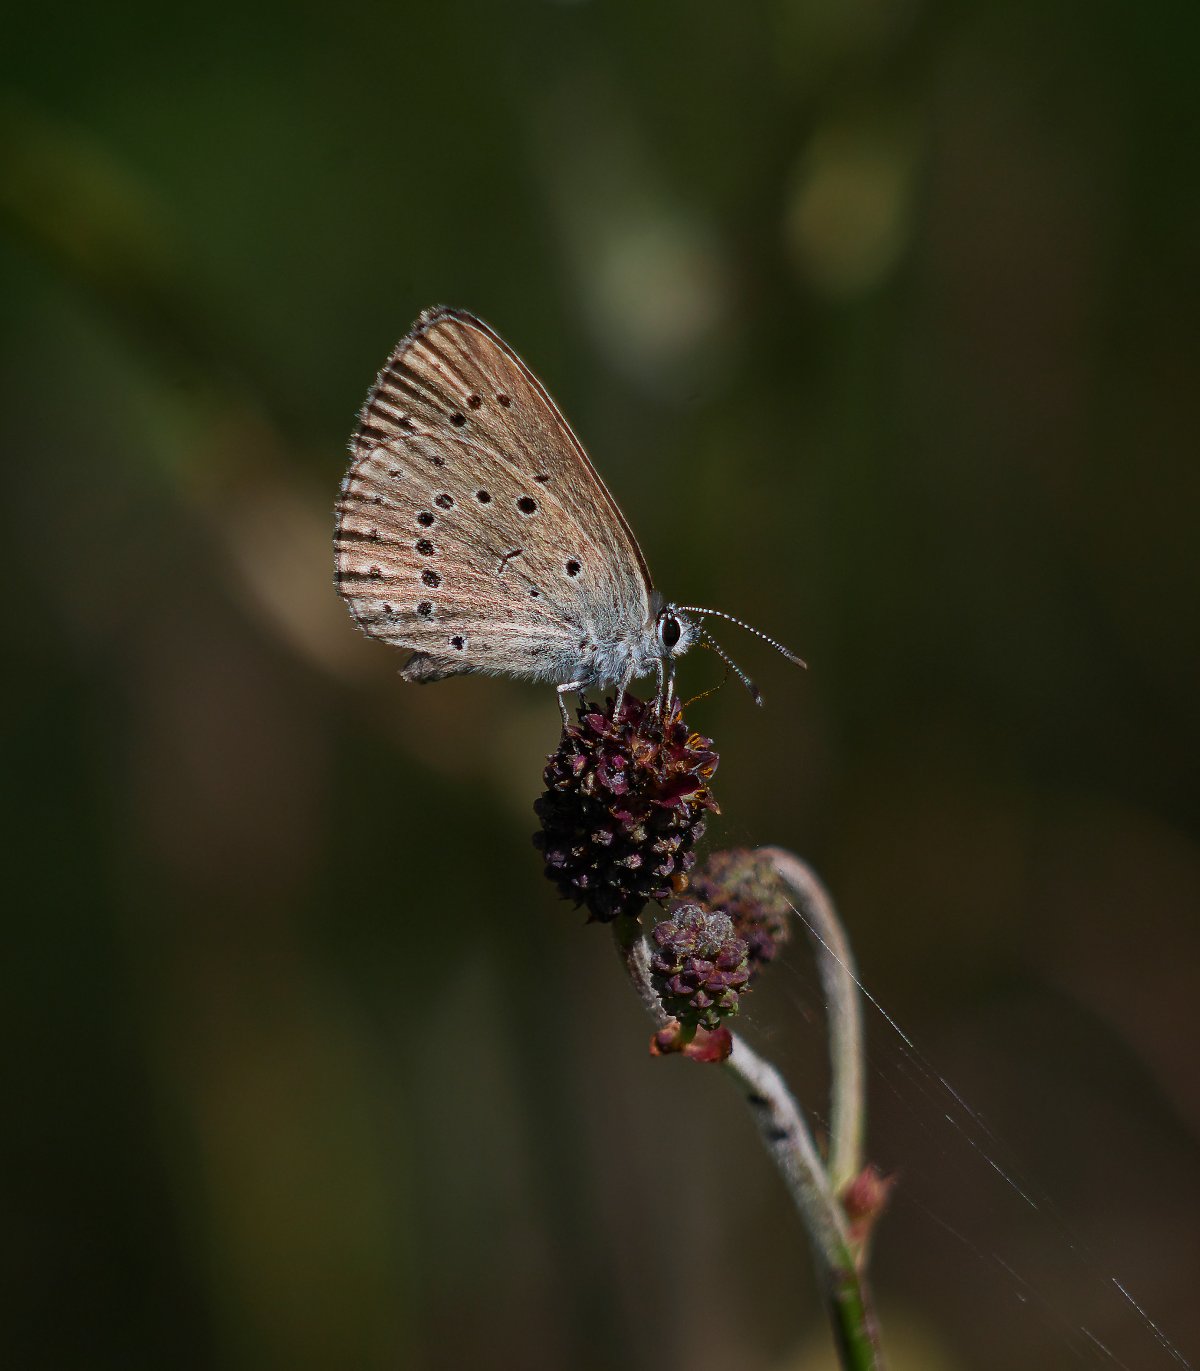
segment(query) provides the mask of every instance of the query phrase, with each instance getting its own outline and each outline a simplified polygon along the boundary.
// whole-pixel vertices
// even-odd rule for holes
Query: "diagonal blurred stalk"
[[[193,284],[191,263],[150,196],[86,132],[49,119],[24,103],[0,101],[0,230],[92,302],[166,383],[161,390],[175,408],[186,441],[152,446],[159,476],[206,526],[219,550],[232,590],[256,618],[309,665],[345,684],[369,677],[373,663],[359,653],[355,635],[345,633],[345,615],[331,592],[330,520],[327,497],[301,475],[299,423],[260,362],[233,329],[224,326]]]
[[[153,197],[84,130],[48,117],[27,104],[7,98],[0,105],[0,226],[29,252],[92,299],[157,368],[220,400],[222,409],[250,408],[270,414],[272,427],[294,431],[297,427],[281,394],[266,378],[266,368],[233,328],[224,327],[195,284],[197,269]]]

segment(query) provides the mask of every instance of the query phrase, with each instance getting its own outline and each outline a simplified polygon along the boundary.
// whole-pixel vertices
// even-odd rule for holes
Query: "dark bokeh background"
[[[388,650],[359,638],[330,588],[330,515],[353,415],[385,353],[422,307],[448,300],[488,317],[547,380],[629,513],[665,591],[744,613],[803,652],[807,675],[726,633],[769,697],[760,713],[732,686],[691,709],[721,748],[719,843],[780,842],[810,857],[839,898],[867,984],[1001,1140],[992,1147],[1055,1212],[1028,1208],[959,1131],[963,1119],[872,1017],[873,1155],[902,1180],[875,1254],[881,1308],[899,1370],[1102,1365],[1081,1324],[1132,1368],[1172,1364],[1106,1279],[1115,1273],[1193,1359],[1200,1349],[1199,928],[1197,330],[1200,296],[1194,5],[825,0],[326,5],[220,0],[201,9],[21,4],[6,12],[0,62],[0,428],[4,476],[6,918],[3,1362],[20,1367],[817,1368],[831,1365],[803,1239],[736,1097],[715,1075],[646,1057],[646,1028],[602,934],[553,900],[529,843],[532,802],[558,717],[548,691],[483,680],[404,688]],[[820,1111],[819,1009],[800,947],[744,1024]],[[685,689],[714,684],[714,661],[687,660]]]

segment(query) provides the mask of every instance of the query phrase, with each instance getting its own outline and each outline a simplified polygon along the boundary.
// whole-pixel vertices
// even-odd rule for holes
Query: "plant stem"
[[[886,1371],[886,1365],[878,1334],[878,1328],[871,1304],[869,1288],[862,1272],[853,1263],[848,1269],[835,1275],[827,1291],[827,1305],[841,1362],[848,1371]]]
[[[798,1106],[775,1067],[750,1049],[740,1037],[733,1035],[733,1051],[724,1066],[745,1097],[761,1137],[785,1181],[808,1235],[843,1366],[849,1371],[884,1371],[885,1362],[878,1340],[864,1268],[852,1242],[839,1198],[840,1190],[833,1185]]]
[[[776,1069],[735,1034],[724,1069],[741,1092],[759,1133],[804,1223],[842,1365],[848,1371],[886,1371],[864,1268],[864,1252],[853,1242],[839,1196],[860,1171],[863,1142],[863,1036],[852,956],[830,897],[803,861],[778,847],[768,847],[768,856],[797,896],[797,911],[811,937],[828,1003],[832,1076],[832,1125],[829,1166],[825,1165],[800,1108]],[[612,925],[623,962],[643,1007],[659,1029],[673,1023],[650,980],[650,948],[637,920],[628,919]]]
[[[842,1365],[848,1371],[886,1371],[860,1255],[855,1249],[839,1199],[840,1188],[834,1186],[811,1133],[795,1101],[776,1068],[752,1050],[740,1037],[731,1033],[732,1051],[723,1066],[746,1100],[762,1140],[786,1185],[807,1232]],[[632,983],[650,1017],[660,1029],[674,1022],[664,1009],[651,981],[649,945],[635,920],[625,920],[613,925],[619,950]]]
[[[828,1170],[833,1193],[839,1194],[862,1172],[865,1107],[864,1060],[860,992],[852,952],[830,895],[808,865],[783,848],[769,847],[758,850],[769,859],[796,896],[796,912],[810,938],[827,1004],[831,1082],[831,1123]]]

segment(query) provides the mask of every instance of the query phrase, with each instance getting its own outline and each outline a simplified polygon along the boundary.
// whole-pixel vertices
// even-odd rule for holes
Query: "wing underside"
[[[650,616],[651,583],[640,550],[618,508],[552,400],[517,356],[483,323],[459,311],[440,309],[426,314],[392,354],[368,396],[352,444],[352,458],[337,505],[334,572],[337,585],[363,631],[416,653],[405,672],[412,679],[432,679],[462,671],[501,672],[562,681],[596,632],[636,632]]]

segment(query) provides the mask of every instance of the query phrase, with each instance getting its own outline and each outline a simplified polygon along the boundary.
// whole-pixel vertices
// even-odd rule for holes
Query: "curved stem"
[[[852,952],[828,892],[806,863],[780,847],[759,849],[796,895],[796,910],[810,938],[827,1003],[831,1081],[830,1137],[828,1171],[833,1192],[838,1195],[862,1172],[865,1119],[864,1051],[859,986]]]
[[[818,1148],[796,1102],[775,1067],[751,1049],[738,1035],[731,1034],[732,1052],[722,1066],[746,1100],[759,1135],[782,1176],[806,1230],[843,1365],[849,1371],[884,1371],[885,1365],[865,1279],[835,1187],[821,1159]],[[663,1008],[650,977],[650,953],[646,938],[633,919],[614,925],[618,947],[631,981],[650,1017],[660,1029],[673,1021]]]

